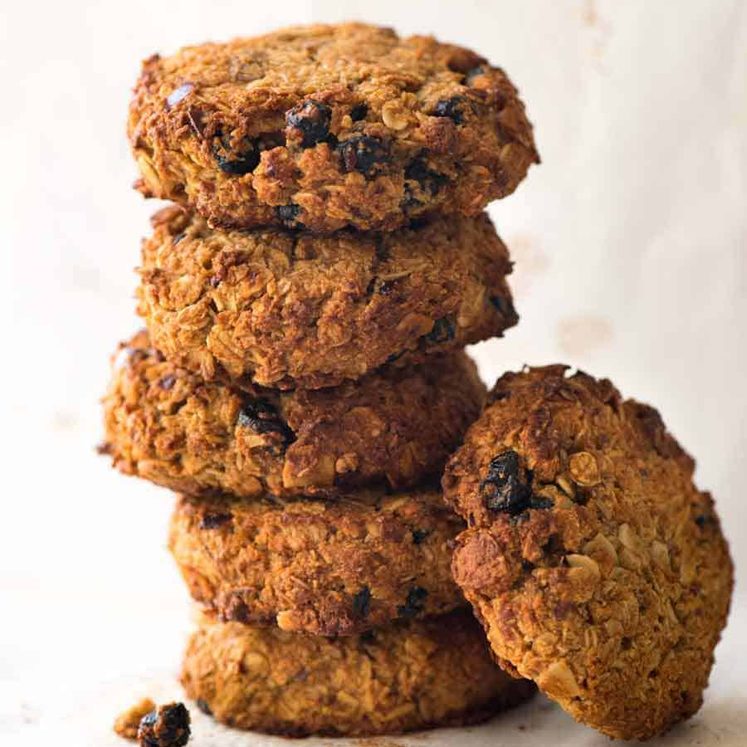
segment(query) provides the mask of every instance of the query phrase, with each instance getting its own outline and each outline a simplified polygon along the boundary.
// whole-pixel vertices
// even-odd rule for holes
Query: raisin
[[[230,512],[206,511],[202,517],[199,525],[200,529],[208,530],[217,528],[232,521],[233,516]]]
[[[297,222],[297,218],[301,211],[301,206],[291,203],[290,204],[277,206],[275,212],[279,219],[286,225],[299,227],[301,225]]]
[[[341,157],[343,168],[346,172],[355,171],[368,175],[375,167],[385,161],[388,157],[388,148],[382,140],[374,137],[360,135],[341,142],[337,145],[337,150]]]
[[[428,595],[427,590],[421,587],[416,586],[409,589],[405,604],[397,607],[398,616],[405,618],[411,618],[422,612],[424,608],[425,601]]]
[[[183,747],[188,743],[190,736],[190,717],[187,708],[181,703],[172,703],[158,707],[142,718],[138,731],[138,737],[141,747]]]
[[[443,317],[436,320],[430,332],[425,337],[429,342],[438,344],[450,341],[454,338],[456,329],[454,321],[447,317]]]
[[[448,181],[448,177],[429,168],[426,162],[421,156],[409,163],[405,170],[405,196],[403,201],[406,208],[422,204],[423,200],[415,193],[418,188],[424,194],[421,196],[433,196],[439,193],[442,188]],[[416,188],[406,182],[416,182]],[[410,225],[414,228],[418,227]]]
[[[418,157],[411,162],[407,167],[405,171],[405,179],[409,180],[416,181],[423,190],[432,195],[437,194],[440,190],[448,181],[447,177],[429,168],[422,157]]]
[[[491,304],[502,316],[506,317],[513,316],[515,312],[513,305],[509,299],[496,295],[489,298]]]
[[[250,428],[256,433],[269,436],[283,450],[295,440],[295,434],[280,416],[275,407],[266,400],[256,399],[245,401],[238,415],[237,422],[240,427]]]
[[[418,545],[422,543],[427,537],[430,533],[430,530],[424,529],[415,529],[411,531],[414,544]]]
[[[288,129],[297,129],[302,134],[301,148],[308,148],[326,140],[330,135],[329,131],[332,115],[332,109],[325,104],[310,99],[286,112],[286,121]]]
[[[219,168],[225,173],[231,175],[244,175],[253,171],[260,162],[260,150],[252,143],[247,141],[244,146],[237,152],[232,149],[229,137],[219,133],[213,144],[212,151]]]
[[[376,234],[374,239],[375,243],[375,254],[377,262],[384,262],[388,261],[390,257],[388,248],[385,242],[384,237],[380,234]]]
[[[391,294],[394,289],[395,285],[395,281],[382,281],[379,286],[378,291],[380,295],[387,296]]]
[[[353,596],[353,612],[356,617],[365,618],[368,616],[370,609],[371,593],[368,586],[364,586]]]
[[[460,96],[453,96],[452,98],[439,100],[434,108],[433,115],[439,117],[445,117],[450,119],[457,125],[462,124],[464,120],[464,107],[466,103],[464,97]]]
[[[361,103],[354,105],[350,112],[350,116],[353,121],[358,121],[362,120],[367,116],[368,110],[368,106],[364,103]]]
[[[491,510],[503,512],[515,516],[531,508],[548,508],[553,504],[549,499],[534,498],[531,488],[531,472],[521,467],[518,453],[512,450],[507,450],[494,457],[489,464],[487,476],[480,484],[480,490],[483,496],[486,507]]]
[[[407,224],[407,228],[417,231],[422,229],[429,224],[431,220],[430,216],[426,215],[421,215],[414,218],[411,218]]]

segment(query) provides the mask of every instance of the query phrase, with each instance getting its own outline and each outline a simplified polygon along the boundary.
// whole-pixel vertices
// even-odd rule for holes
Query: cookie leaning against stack
[[[362,24],[293,28],[258,38],[186,48],[171,57],[146,60],[130,107],[129,134],[141,175],[140,192],[177,202],[153,217],[153,235],[143,243],[138,308],[148,328],[120,347],[105,404],[106,450],[119,470],[179,491],[168,542],[191,594],[205,612],[184,656],[183,681],[187,693],[224,724],[285,734],[375,734],[473,722],[529,697],[535,686],[506,676],[492,662],[487,645],[450,573],[452,546],[464,523],[444,505],[438,483],[444,465],[483,406],[485,390],[462,347],[501,334],[518,321],[506,279],[512,268],[508,253],[483,210],[489,200],[512,193],[537,155],[523,105],[506,75],[467,49]]]

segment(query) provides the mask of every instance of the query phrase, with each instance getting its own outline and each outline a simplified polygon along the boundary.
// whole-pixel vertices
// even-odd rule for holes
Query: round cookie
[[[503,668],[533,680],[577,719],[615,738],[646,739],[662,732],[698,710],[713,661],[713,651],[726,620],[733,581],[732,563],[710,495],[697,490],[693,483],[694,462],[672,438],[655,409],[622,397],[611,383],[558,365],[506,374],[494,385],[485,414],[469,429],[464,445],[451,459],[443,480],[446,498],[468,522],[469,528],[459,537],[453,561],[454,576],[486,627],[491,646]]]
[[[432,212],[475,215],[490,201],[512,192],[538,157],[522,101],[505,73],[471,51],[421,36],[400,39],[392,30],[361,24],[294,27],[260,37],[188,47],[167,58],[155,55],[145,61],[131,102],[128,126],[130,141],[142,178],[136,186],[145,195],[173,200],[196,210],[215,226],[247,228],[273,224],[330,232],[348,226],[363,230],[391,230]]]
[[[428,365],[382,369],[356,382],[348,382],[334,389],[277,392],[246,384],[241,388],[205,380],[168,362],[151,346],[147,332],[140,332],[122,346],[116,358],[112,381],[104,401],[106,450],[119,470],[192,495],[219,491],[247,498],[261,495],[338,494],[360,486],[408,487],[441,471],[446,460],[481,409],[486,392],[474,364],[464,352],[433,356]]]
[[[146,321],[154,346],[168,358],[211,379],[223,372],[235,379],[247,374],[259,385],[277,388],[319,388],[358,378],[390,361],[400,365],[420,362],[433,353],[451,350],[497,335],[518,322],[505,276],[512,270],[507,251],[485,213],[475,218],[438,218],[421,227],[388,234],[360,234],[348,231],[325,237],[279,229],[249,232],[214,231],[201,219],[170,206],[154,217],[155,234],[143,244],[139,311]]]
[[[465,604],[463,595],[454,582],[450,569],[454,539],[465,524],[444,504],[439,490],[421,490],[389,495],[379,491],[359,491],[336,501],[304,499],[246,501],[229,498],[179,499],[170,524],[169,547],[194,598],[226,620],[258,625],[277,625],[285,631],[302,631],[319,635],[352,635],[395,620],[438,615]]]
[[[190,639],[183,662],[182,681],[188,696],[203,710],[229,726],[296,737],[314,734],[360,736],[403,732],[440,726],[456,726],[475,723],[528,699],[534,691],[530,682],[512,679],[493,664],[481,628],[469,612],[461,610],[443,617],[388,626],[355,637],[335,638],[292,634],[273,628],[255,628],[237,623],[204,622]]]

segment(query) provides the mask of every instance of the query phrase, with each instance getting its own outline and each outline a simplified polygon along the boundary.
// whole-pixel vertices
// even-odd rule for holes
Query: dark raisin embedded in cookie
[[[338,143],[337,148],[341,158],[344,170],[348,172],[355,171],[368,175],[377,167],[385,163],[388,158],[388,149],[385,143],[378,138],[362,135],[353,137]]]
[[[445,117],[451,119],[455,124],[460,125],[464,122],[464,116],[469,104],[463,96],[454,96],[450,98],[439,100],[436,105],[433,112],[434,116],[441,117]]]
[[[200,529],[212,530],[230,523],[232,521],[233,517],[230,512],[222,511],[207,511],[202,517],[200,524]]]
[[[412,532],[413,543],[417,544],[421,544],[426,538],[430,534],[429,530],[421,529],[413,529]]]
[[[406,599],[405,604],[398,607],[398,613],[399,617],[407,619],[416,616],[422,612],[424,608],[425,602],[428,596],[428,591],[424,588],[416,586],[409,589]]]
[[[301,227],[297,219],[303,209],[299,205],[291,204],[287,205],[280,205],[275,208],[275,212],[280,221],[286,226],[291,227]]]
[[[233,176],[240,176],[252,172],[260,162],[260,152],[251,142],[245,141],[239,151],[232,148],[230,137],[220,134],[213,140],[213,154],[218,166],[223,173]]]
[[[530,508],[547,508],[552,505],[552,501],[545,498],[535,498],[532,493],[531,482],[531,472],[521,465],[519,456],[514,450],[507,450],[496,456],[490,461],[486,475],[480,486],[486,507],[492,511],[505,512],[514,516],[519,514]]]
[[[280,416],[276,409],[270,402],[260,399],[246,400],[237,417],[238,426],[251,429],[256,433],[268,437],[274,447],[282,451],[295,441],[296,435],[288,425]]]
[[[370,610],[371,592],[368,586],[364,586],[353,596],[353,613],[356,617],[365,618],[368,616]]]
[[[355,122],[360,121],[366,118],[368,111],[368,106],[364,103],[359,103],[352,107],[350,114],[351,119]]]
[[[456,329],[454,321],[446,316],[435,321],[431,331],[425,336],[430,343],[441,343],[450,341],[454,339]]]
[[[301,148],[308,148],[328,139],[330,134],[329,130],[332,114],[331,108],[325,104],[309,99],[286,113],[286,118],[288,137],[291,142],[300,139]]]

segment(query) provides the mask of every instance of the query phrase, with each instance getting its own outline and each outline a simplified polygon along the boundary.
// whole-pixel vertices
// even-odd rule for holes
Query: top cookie
[[[732,587],[733,568],[710,494],[698,491],[693,482],[694,463],[669,433],[655,409],[622,397],[610,382],[579,373],[570,376],[565,366],[551,366],[505,375],[497,382],[484,415],[468,431],[463,447],[452,457],[443,479],[446,498],[468,522],[469,527],[459,538],[453,561],[454,576],[486,627],[492,648],[503,668],[529,678],[579,720],[615,738],[650,738],[698,710],[713,661],[713,651],[726,619]]]
[[[153,56],[145,61],[131,102],[128,131],[142,177],[137,187],[147,196],[170,199],[194,208],[215,226],[248,227],[276,224],[328,232],[348,226],[364,230],[392,230],[433,211],[476,215],[491,200],[511,193],[538,157],[524,107],[507,75],[470,50],[421,36],[400,38],[390,29],[355,23],[290,28],[260,37],[188,47],[169,57]]]

